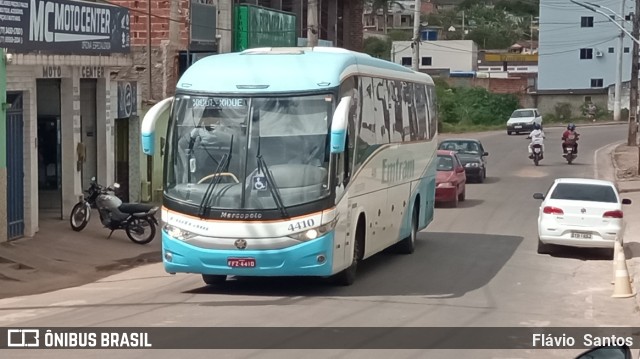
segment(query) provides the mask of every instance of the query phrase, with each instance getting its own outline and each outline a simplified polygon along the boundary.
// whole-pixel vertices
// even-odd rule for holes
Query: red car
[[[437,165],[436,186],[435,201],[440,203],[447,202],[456,207],[459,201],[464,201],[466,193],[466,177],[465,170],[460,161],[455,151],[441,150],[437,150]]]

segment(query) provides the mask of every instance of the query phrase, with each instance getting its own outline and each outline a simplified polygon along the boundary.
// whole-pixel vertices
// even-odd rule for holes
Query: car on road
[[[449,203],[455,208],[459,201],[464,201],[466,196],[466,176],[464,168],[455,151],[437,150],[437,163],[436,186],[435,201],[438,203]]]
[[[534,128],[534,124],[536,123],[543,127],[543,120],[541,114],[537,108],[526,108],[524,109],[519,109],[514,111],[510,117],[507,122],[507,134],[510,135],[513,133],[518,134],[521,132],[531,132]]]
[[[474,139],[448,139],[440,142],[438,150],[455,151],[465,170],[467,179],[472,180],[481,184],[486,179],[487,171],[486,167],[487,163],[486,158],[489,154],[484,148],[480,140]]]
[[[623,214],[623,205],[631,204],[630,199],[621,199],[616,187],[612,182],[603,180],[576,178],[559,178],[554,181],[546,194],[536,193],[532,196],[543,201],[539,209],[538,226],[538,253],[543,254],[550,253],[552,245],[589,248],[614,248],[615,240],[619,239],[621,243],[625,225]]]

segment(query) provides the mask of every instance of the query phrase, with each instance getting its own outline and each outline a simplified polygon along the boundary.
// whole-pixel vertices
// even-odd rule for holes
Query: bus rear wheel
[[[203,281],[208,285],[216,285],[225,283],[226,281],[227,276],[225,275],[209,275],[203,274],[202,277]]]
[[[397,244],[397,251],[402,254],[412,254],[415,250],[415,246],[417,238],[419,217],[419,211],[416,203],[413,211],[411,223],[411,230],[410,235]]]

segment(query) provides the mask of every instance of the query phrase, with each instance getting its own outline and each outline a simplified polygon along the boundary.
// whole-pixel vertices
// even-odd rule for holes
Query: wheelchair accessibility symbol
[[[264,175],[257,175],[252,178],[253,186],[253,188],[258,191],[266,191],[268,187],[267,188],[268,184],[266,178]]]

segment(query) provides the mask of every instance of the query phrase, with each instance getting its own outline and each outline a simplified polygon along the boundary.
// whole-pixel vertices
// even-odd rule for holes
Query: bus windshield
[[[319,95],[276,97],[235,97],[176,95],[173,106],[166,149],[166,177],[164,191],[168,197],[202,207],[222,209],[277,209],[279,200],[285,207],[298,205],[322,199],[329,195],[329,153],[328,136],[334,99],[332,95]]]

